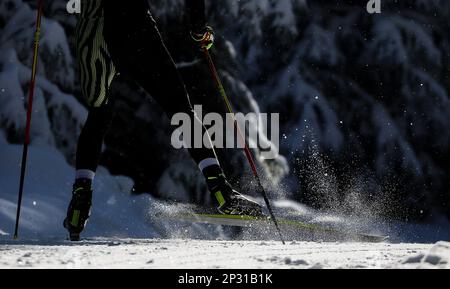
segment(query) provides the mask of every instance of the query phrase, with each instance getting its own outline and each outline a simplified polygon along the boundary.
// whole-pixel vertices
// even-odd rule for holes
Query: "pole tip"
[[[18,235],[16,233],[13,237],[14,240],[17,240],[18,239]]]

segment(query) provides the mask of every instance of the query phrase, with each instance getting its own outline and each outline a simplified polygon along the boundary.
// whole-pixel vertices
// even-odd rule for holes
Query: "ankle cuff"
[[[214,158],[209,158],[202,160],[198,165],[200,169],[202,172],[209,168],[210,167],[219,167],[220,169],[220,165],[218,160]]]
[[[81,169],[76,171],[76,179],[86,179],[91,181],[92,182],[95,177],[95,172],[91,170],[85,169]]]

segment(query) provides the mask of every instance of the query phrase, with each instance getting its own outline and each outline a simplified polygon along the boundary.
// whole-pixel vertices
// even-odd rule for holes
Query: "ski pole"
[[[30,134],[32,111],[34,94],[38,59],[39,42],[41,26],[41,19],[43,7],[43,0],[38,0],[37,14],[36,23],[36,28],[34,36],[34,47],[32,69],[31,74],[31,78],[29,86],[29,91],[27,109],[27,116],[25,133],[25,137],[23,149],[20,180],[18,200],[17,209],[16,221],[15,226],[14,239],[18,239],[18,232],[20,215],[23,193],[26,168],[28,152],[28,148],[30,141]]]
[[[281,240],[283,244],[285,244],[284,239],[282,234],[277,220],[273,212],[268,196],[264,187],[263,186],[257,170],[256,164],[242,132],[238,124],[237,120],[234,116],[235,115],[233,111],[231,103],[228,97],[222,82],[219,77],[218,73],[208,49],[203,49],[205,57],[208,63],[212,76],[227,107],[228,112],[233,115],[234,119],[234,125],[238,135],[244,146],[244,151],[247,159],[257,183],[258,190],[262,195],[269,212],[271,218],[273,222]]]

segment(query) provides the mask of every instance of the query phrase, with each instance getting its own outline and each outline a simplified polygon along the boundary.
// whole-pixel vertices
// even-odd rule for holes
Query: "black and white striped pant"
[[[102,0],[83,0],[81,3],[82,12],[78,20],[76,30],[76,45],[78,64],[80,68],[80,77],[82,92],[87,102],[90,107],[100,107],[105,105],[108,100],[108,90],[116,74],[117,70],[113,62],[104,37],[104,9],[102,4]]]

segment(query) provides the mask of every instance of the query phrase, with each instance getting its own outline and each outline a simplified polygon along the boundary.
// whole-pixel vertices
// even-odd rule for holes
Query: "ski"
[[[376,243],[385,241],[389,239],[389,236],[367,234],[356,232],[350,230],[331,228],[319,225],[296,220],[286,219],[280,218],[278,222],[283,231],[288,233],[287,236],[295,236],[302,235],[302,239],[336,241],[356,241]],[[208,214],[196,213],[184,213],[165,216],[163,218],[186,222],[228,226],[254,228],[260,228],[269,229],[272,221],[270,217],[259,217],[230,215]]]

